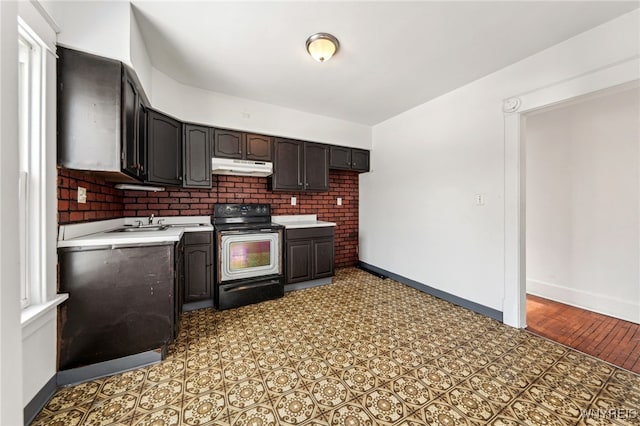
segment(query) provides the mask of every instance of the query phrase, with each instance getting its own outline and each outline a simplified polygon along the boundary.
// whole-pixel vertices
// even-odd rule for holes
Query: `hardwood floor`
[[[532,295],[527,295],[527,329],[534,333],[611,363],[615,365],[640,374],[640,325],[567,305]]]

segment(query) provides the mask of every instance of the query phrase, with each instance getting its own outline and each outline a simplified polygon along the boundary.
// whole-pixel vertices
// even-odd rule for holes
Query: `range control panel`
[[[270,216],[270,204],[216,204],[214,207],[214,217],[219,218],[253,217],[260,216]]]

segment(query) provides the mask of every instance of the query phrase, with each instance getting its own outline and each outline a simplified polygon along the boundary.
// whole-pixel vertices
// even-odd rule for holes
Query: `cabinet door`
[[[304,152],[304,189],[310,191],[328,191],[329,187],[329,145],[310,143],[305,143]]]
[[[138,150],[138,163],[140,167],[138,168],[139,176],[142,180],[147,180],[147,112],[145,107],[139,101],[138,122],[138,135],[137,140]],[[141,97],[139,97],[140,101]]]
[[[329,277],[334,275],[334,238],[327,238],[323,239],[314,240],[313,245],[313,279]]]
[[[352,161],[351,168],[358,171],[363,172],[368,172],[370,168],[369,161],[370,155],[369,151],[365,150],[357,149],[352,149]]]
[[[133,176],[138,176],[142,173],[139,158],[138,134],[139,105],[138,91],[135,84],[126,71],[123,71],[122,78],[122,170]]]
[[[274,157],[274,172],[272,178],[272,190],[281,190],[298,191],[304,189],[303,176],[303,155],[304,143],[300,141],[275,138]]]
[[[200,187],[211,188],[211,146],[209,142],[209,128],[188,124],[184,124],[184,148],[183,153],[184,157],[184,187]]]
[[[310,280],[312,276],[312,255],[311,251],[312,247],[312,240],[293,240],[286,242],[286,281],[288,284]]]
[[[244,135],[242,132],[228,131],[226,130],[214,129],[214,156],[217,157],[241,159],[243,158]]]
[[[246,159],[258,161],[272,161],[272,138],[267,136],[251,134],[246,134]]]
[[[186,303],[208,299],[212,298],[212,275],[211,271],[212,261],[212,244],[202,245],[185,246],[185,271],[184,302]]]
[[[183,178],[182,175],[182,127],[181,122],[150,109],[148,111],[148,139],[147,143],[148,153],[148,181],[154,183],[161,183],[181,186]]]
[[[330,168],[335,169],[344,169],[348,170],[351,169],[351,148],[344,147],[338,146],[330,146]]]

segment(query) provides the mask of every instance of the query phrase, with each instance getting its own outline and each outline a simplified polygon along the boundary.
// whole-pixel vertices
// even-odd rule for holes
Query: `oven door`
[[[281,229],[272,231],[252,232],[220,232],[218,239],[218,282],[221,283],[229,281],[273,275],[281,275]]]

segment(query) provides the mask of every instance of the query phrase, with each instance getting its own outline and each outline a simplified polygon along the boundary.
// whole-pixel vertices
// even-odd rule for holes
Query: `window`
[[[20,18],[18,24],[18,118],[19,160],[19,235],[21,304],[22,308],[41,302],[46,293],[43,287],[45,281],[42,275],[44,271],[44,217],[43,213],[44,203],[44,163],[43,159],[44,145],[44,100],[43,43]]]

